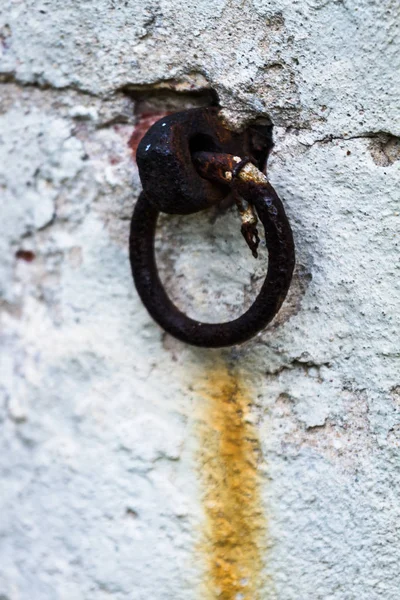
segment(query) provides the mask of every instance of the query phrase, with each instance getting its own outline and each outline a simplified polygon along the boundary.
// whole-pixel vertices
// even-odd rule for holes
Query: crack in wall
[[[400,159],[400,137],[396,136],[391,133],[384,131],[378,131],[374,132],[368,132],[347,136],[345,134],[339,135],[331,134],[319,139],[317,139],[310,143],[298,142],[308,149],[317,144],[327,144],[336,141],[350,141],[364,139],[370,142],[368,149],[375,163],[379,166],[389,166]]]
[[[35,81],[28,81],[18,78],[15,72],[4,73],[0,73],[0,84],[11,84],[23,88],[34,88],[45,92],[46,91],[66,92],[71,91],[87,96],[96,98],[100,98],[103,96],[100,96],[91,91],[85,89],[81,87],[71,85],[65,86],[55,86],[50,83],[51,82],[34,80]],[[106,95],[110,97],[110,94]]]

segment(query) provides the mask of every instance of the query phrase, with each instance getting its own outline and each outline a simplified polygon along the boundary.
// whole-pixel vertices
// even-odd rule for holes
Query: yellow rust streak
[[[251,421],[252,394],[250,389],[242,384],[239,374],[230,371],[223,365],[207,371],[200,387],[200,395],[204,400],[200,422],[200,471],[204,494],[204,504],[206,519],[205,528],[201,550],[207,562],[208,572],[206,586],[209,599],[230,600],[257,600],[262,586],[262,556],[265,551],[266,524],[260,494],[258,466],[260,458],[260,448],[255,427]],[[263,589],[263,599],[267,592]]]

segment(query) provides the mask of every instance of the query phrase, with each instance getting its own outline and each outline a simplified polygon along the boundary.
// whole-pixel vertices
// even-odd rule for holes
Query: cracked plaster
[[[399,178],[399,9],[395,2],[325,2],[314,0],[267,2],[130,2],[108,1],[4,2],[0,11],[0,183],[2,219],[0,280],[2,316],[1,435],[0,598],[7,600],[92,598],[176,600],[197,598],[206,573],[196,547],[204,514],[197,462],[196,411],[201,401],[193,381],[206,378],[209,364],[219,359],[251,381],[256,392],[251,408],[262,451],[262,496],[269,527],[263,550],[269,584],[259,591],[261,600],[398,599],[400,547],[399,512],[400,459],[399,450]],[[245,346],[219,352],[191,349],[163,334],[146,314],[132,287],[127,254],[129,219],[140,185],[128,143],[140,120],[137,108],[145,92],[176,90],[184,94],[173,99],[177,106],[197,101],[187,93],[210,87],[216,91],[230,126],[241,126],[254,117],[270,118],[274,126],[275,147],[269,165],[269,177],[283,200],[296,237],[297,267],[290,297],[272,326]],[[238,239],[235,213],[163,219],[157,248],[162,276],[173,299],[194,316],[217,319],[236,316],[252,298],[263,274],[263,259],[256,263]]]

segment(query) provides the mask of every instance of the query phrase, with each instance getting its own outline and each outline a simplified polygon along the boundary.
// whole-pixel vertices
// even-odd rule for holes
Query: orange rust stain
[[[199,426],[200,440],[199,463],[204,495],[205,528],[200,550],[207,563],[206,594],[210,599],[229,600],[256,600],[261,592],[264,599],[268,596],[267,583],[262,574],[263,562],[266,552],[266,520],[260,494],[260,476],[258,468],[261,456],[260,446],[252,417],[252,391],[247,384],[241,382],[240,374],[231,371],[223,364],[207,371],[198,390],[204,401]]]

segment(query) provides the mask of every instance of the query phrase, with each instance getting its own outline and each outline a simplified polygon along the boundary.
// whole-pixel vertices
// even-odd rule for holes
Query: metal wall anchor
[[[292,232],[281,201],[265,175],[261,172],[272,145],[267,129],[254,127],[241,134],[236,134],[224,128],[219,120],[217,107],[190,110],[164,117],[150,128],[138,146],[137,159],[143,190],[136,204],[132,217],[130,239],[130,259],[133,278],[138,292],[146,308],[155,321],[170,334],[184,342],[201,347],[224,347],[244,342],[266,327],[280,309],[289,288],[295,263],[294,246]],[[263,226],[269,255],[267,274],[262,287],[252,306],[240,317],[232,321],[216,324],[203,323],[190,318],[180,311],[169,299],[160,280],[155,259],[154,238],[159,211],[174,214],[188,214],[203,210],[221,202],[232,192],[242,220],[241,231],[255,258],[259,241],[257,226],[257,215]]]

